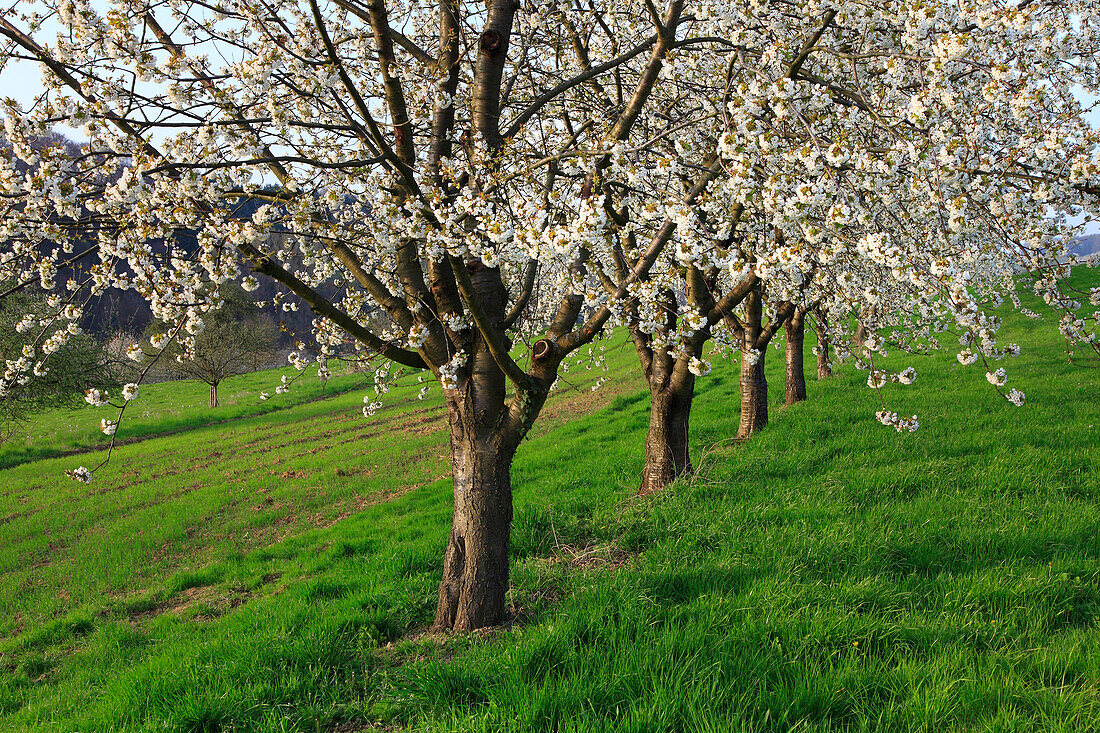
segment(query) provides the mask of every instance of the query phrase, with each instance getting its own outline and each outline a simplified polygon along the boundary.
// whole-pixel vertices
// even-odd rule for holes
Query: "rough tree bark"
[[[737,438],[742,439],[749,437],[765,427],[768,421],[767,392],[768,387],[764,371],[764,353],[763,351],[753,364],[753,357],[743,351],[741,359],[740,389],[741,393],[741,409]]]
[[[214,408],[218,407],[218,385],[215,383],[210,383],[210,407]]]
[[[799,309],[795,309],[785,323],[786,340],[785,345],[786,372],[785,387],[785,405],[791,405],[805,400],[807,395],[804,368],[804,333],[805,329],[804,312]]]
[[[659,490],[675,479],[692,471],[689,449],[689,435],[690,413],[694,391],[694,375],[685,370],[679,371],[663,384],[650,386],[651,402],[649,427],[646,439],[645,463],[639,494],[648,494]]]
[[[694,376],[687,368],[684,360],[670,356],[667,348],[654,349],[652,336],[641,331],[635,319],[631,321],[630,333],[650,391],[650,421],[645,443],[645,461],[638,493],[644,495],[658,491],[677,478],[692,470],[689,452],[689,439],[690,411],[694,394]],[[664,315],[663,329],[668,332],[674,329],[677,309],[676,296],[670,289],[660,294]]]
[[[761,289],[756,288],[746,297],[740,372],[741,409],[737,437],[742,439],[747,438],[766,426],[768,419],[767,396],[767,383],[764,370],[767,343],[761,344],[763,301]]]
[[[434,624],[435,628],[465,631],[502,624],[506,619],[505,600],[509,582],[509,543],[512,514],[512,497],[510,469],[516,446],[510,438],[494,431],[479,418],[477,407],[459,398],[447,400],[451,429],[451,453],[454,489],[454,509],[451,532],[444,558],[444,569],[438,595],[437,613]]]
[[[827,378],[831,376],[831,368],[829,364],[829,357],[830,343],[828,333],[827,322],[823,312],[819,309],[816,314],[817,352],[816,356],[817,364],[817,377],[819,380]]]

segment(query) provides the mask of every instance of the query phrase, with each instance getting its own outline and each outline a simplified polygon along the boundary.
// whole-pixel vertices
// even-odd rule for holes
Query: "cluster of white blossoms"
[[[368,395],[363,398],[363,404],[362,413],[364,417],[372,417],[376,412],[376,411],[382,407],[382,402],[374,400]]]
[[[85,391],[85,401],[90,405],[97,407],[101,407],[109,404],[109,397],[107,391],[101,391],[95,388],[90,388]]]
[[[909,367],[897,373],[891,373],[886,371],[870,368],[867,382],[868,386],[874,389],[879,389],[888,383],[892,383],[906,385],[912,384],[916,377],[916,370],[912,367]]]
[[[66,473],[70,478],[83,483],[89,483],[91,480],[91,471],[84,466],[80,466],[75,469],[66,471]]]
[[[423,347],[427,340],[429,333],[428,328],[423,324],[417,323],[410,327],[407,336],[406,341],[409,348],[413,350],[418,350]]]
[[[465,366],[468,360],[468,355],[464,352],[458,352],[445,364],[439,367],[439,380],[443,389],[448,390],[456,389],[458,385],[458,376],[459,370]]]
[[[919,429],[919,424],[916,414],[907,418],[903,417],[899,417],[897,413],[886,410],[881,410],[876,413],[876,419],[885,426],[893,427],[899,432],[914,432]]]
[[[542,3],[517,14],[502,68],[500,109],[487,109],[470,58],[481,58],[478,32],[456,35],[453,74],[442,72],[439,8],[414,0],[394,0],[379,7],[403,40],[383,64],[374,27],[344,2],[311,7],[299,0],[219,5],[216,11],[183,0],[120,2],[109,8],[66,0],[21,0],[17,19],[29,34],[5,37],[2,59],[34,56],[69,70],[46,85],[32,110],[2,102],[7,147],[0,154],[0,195],[12,203],[0,226],[0,280],[33,281],[52,291],[49,312],[19,318],[21,332],[39,332],[35,354],[56,353],[75,333],[85,298],[113,289],[139,294],[172,334],[199,334],[221,286],[236,283],[254,293],[262,277],[275,278],[298,297],[271,299],[278,308],[315,307],[317,345],[327,349],[334,330],[357,341],[360,352],[431,370],[446,390],[471,377],[465,365],[483,330],[500,329],[499,351],[554,324],[559,312],[576,311],[561,333],[602,312],[601,328],[629,327],[652,348],[699,375],[707,339],[741,349],[749,366],[764,356],[735,335],[744,306],[717,313],[717,303],[747,278],[758,278],[768,312],[814,307],[830,317],[836,359],[893,349],[936,350],[945,331],[973,335],[957,358],[965,365],[1019,351],[998,343],[1001,301],[1032,317],[1013,291],[1026,276],[1070,340],[1098,349],[1095,293],[1074,294],[1065,282],[1076,260],[1065,250],[1079,216],[1100,210],[1100,134],[1090,126],[1084,92],[1100,92],[1100,10],[1092,3],[883,2],[849,3],[672,0],[664,10],[678,18],[671,48],[654,31],[649,2]],[[83,130],[81,158],[32,143],[59,122]],[[9,360],[0,390],[46,372],[41,357]],[[464,291],[472,287],[506,304],[495,324],[477,313]],[[867,333],[860,351],[847,324],[852,319]],[[623,92],[649,78],[657,81],[635,97]],[[299,350],[290,362],[301,371],[310,363]],[[244,201],[258,204],[248,216],[234,211]],[[891,380],[872,369],[869,386]],[[563,28],[580,40],[563,45]],[[68,261],[88,250],[78,269]]]
[[[1006,370],[1003,368],[999,368],[992,372],[986,372],[986,378],[989,383],[997,387],[1004,386],[1007,380]]]
[[[709,361],[692,356],[689,362],[689,369],[691,373],[697,376],[705,376],[711,372],[712,367]]]
[[[452,332],[457,333],[467,330],[470,324],[461,316],[457,314],[448,313],[444,313],[441,317],[444,323]]]

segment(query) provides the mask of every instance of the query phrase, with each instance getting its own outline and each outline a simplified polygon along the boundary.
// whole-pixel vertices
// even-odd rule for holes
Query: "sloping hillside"
[[[516,621],[509,630],[469,637],[426,636],[451,511],[440,414],[412,399],[412,384],[373,423],[357,419],[356,393],[124,447],[90,487],[57,481],[72,459],[44,460],[0,472],[0,726],[16,730],[700,730],[1086,730],[1100,728],[1100,402],[1100,368],[1070,363],[1051,324],[1009,319],[1006,338],[1023,344],[1025,354],[1005,366],[1029,403],[1020,409],[994,394],[977,367],[963,368],[949,355],[925,358],[891,354],[890,367],[916,366],[917,383],[882,390],[890,409],[920,415],[921,431],[898,435],[875,422],[878,396],[852,367],[810,387],[809,402],[773,412],[770,427],[744,445],[731,441],[738,420],[736,367],[722,362],[700,384],[692,422],[698,476],[646,501],[635,499],[648,401],[637,380],[596,404],[585,388],[561,396],[547,423],[521,447],[513,472],[516,492],[511,601]],[[610,351],[611,371],[621,376],[635,368],[627,348]],[[769,353],[769,376],[776,399],[783,393],[780,352]]]

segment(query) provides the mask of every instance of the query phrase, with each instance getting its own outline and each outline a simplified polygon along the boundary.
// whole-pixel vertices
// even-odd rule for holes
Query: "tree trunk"
[[[218,387],[217,383],[211,383],[210,386],[210,407],[214,408],[218,407],[218,393],[217,389]]]
[[[451,452],[453,475],[454,509],[451,534],[445,554],[443,575],[439,590],[435,628],[468,631],[502,624],[506,619],[505,599],[509,584],[509,540],[512,517],[512,494],[509,472],[516,447],[507,444],[499,433],[479,430],[477,435],[471,434],[468,423],[451,409]]]
[[[786,364],[785,395],[785,405],[791,405],[805,400],[807,395],[804,371],[804,317],[797,309],[787,321],[785,325],[786,338],[785,349]]]
[[[753,354],[742,349],[740,382],[741,402],[740,421],[737,438],[747,438],[767,425],[768,419],[767,394],[767,383],[764,370],[764,357],[767,349],[761,349],[755,358]]]
[[[831,376],[831,369],[829,363],[829,340],[826,321],[822,313],[818,312],[816,320],[817,322],[817,350],[816,354],[817,366],[817,377],[819,380],[827,378]]]
[[[680,476],[692,471],[689,450],[689,421],[694,389],[694,375],[687,371],[684,375],[676,375],[663,386],[651,386],[651,398],[650,421],[646,442],[645,462],[639,494],[648,494],[660,490]]]
[[[745,298],[745,311],[741,353],[740,380],[741,405],[739,427],[736,438],[745,439],[766,426],[768,418],[767,411],[767,384],[764,371],[767,342],[762,342],[763,330],[763,296],[758,286]]]
[[[876,308],[871,306],[861,313],[855,335],[853,339],[853,344],[858,348],[862,348],[865,342],[868,330],[865,321],[869,321],[874,319],[876,314]]]
[[[441,630],[468,631],[500,625],[506,621],[505,600],[509,585],[509,540],[512,517],[511,463],[521,440],[546,399],[544,393],[508,402],[505,377],[483,338],[476,335],[469,345],[470,358],[457,376],[455,389],[444,389],[449,418],[454,504],[452,528],[445,554],[434,627]],[[498,271],[477,263],[468,264],[471,282],[496,328],[507,305],[507,294]],[[512,408],[524,414],[522,420],[512,413]],[[554,380],[549,373],[547,385]]]

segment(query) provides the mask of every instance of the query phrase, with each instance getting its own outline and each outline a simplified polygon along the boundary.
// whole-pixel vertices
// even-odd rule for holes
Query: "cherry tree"
[[[714,154],[685,155],[675,168],[651,166],[647,151],[699,114],[661,71],[673,53],[715,33],[711,21],[686,13],[682,0],[660,9],[644,0],[572,7],[552,3],[523,8],[513,0],[483,3],[334,0],[330,2],[118,3],[109,7],[67,0],[23,3],[0,19],[7,64],[31,60],[43,67],[46,89],[28,110],[7,102],[5,128],[12,150],[0,172],[4,194],[2,275],[24,281],[65,277],[73,308],[55,313],[58,327],[79,314],[79,294],[117,287],[142,293],[170,337],[192,350],[221,285],[235,280],[251,290],[262,276],[278,282],[312,310],[323,364],[354,340],[363,356],[430,371],[442,389],[450,424],[455,506],[435,621],[437,628],[471,629],[503,622],[508,575],[512,456],[541,409],[563,360],[596,335],[645,276],[678,228],[670,211],[693,203],[721,171]],[[88,140],[80,157],[34,151],[29,142],[58,123],[80,128]],[[590,263],[611,257],[608,240],[629,236],[609,295]],[[246,199],[264,202],[249,221],[234,217],[231,206]],[[172,243],[181,231],[195,234],[197,248],[153,247],[152,242]],[[644,210],[652,227],[624,233],[622,222]],[[518,355],[513,338],[538,331],[542,336]],[[370,328],[377,307],[389,318],[385,329]],[[31,175],[14,175],[14,158],[33,165]],[[95,232],[94,246],[77,249],[87,232]],[[672,177],[691,179],[687,186],[667,187]]]
[[[205,316],[203,330],[192,336],[189,342],[192,353],[185,357],[175,343],[169,344],[167,351],[154,350],[154,355],[162,358],[164,372],[173,377],[195,379],[209,386],[209,405],[211,409],[219,407],[218,388],[222,382],[230,377],[254,371],[269,365],[275,352],[278,334],[276,324],[271,317],[258,311],[242,291],[223,288],[224,302],[214,304],[214,308]],[[150,334],[151,339],[158,340],[164,336],[155,332]],[[134,356],[145,358],[143,353]]]

